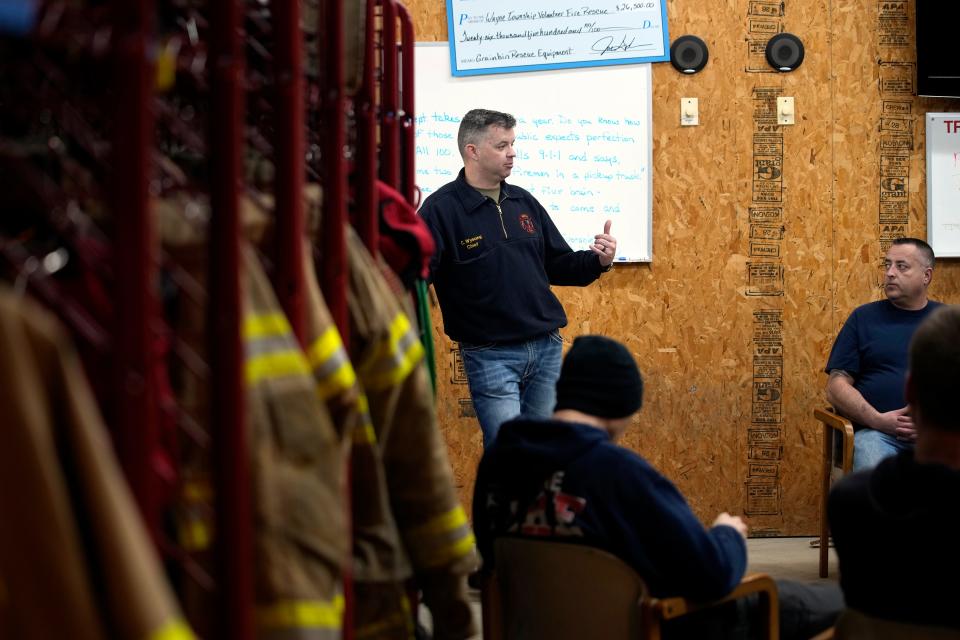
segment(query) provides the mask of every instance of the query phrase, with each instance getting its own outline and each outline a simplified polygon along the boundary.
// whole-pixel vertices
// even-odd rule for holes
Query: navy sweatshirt
[[[592,426],[562,421],[516,419],[503,425],[494,444],[487,449],[480,463],[473,502],[474,528],[485,567],[492,567],[493,541],[497,536],[547,537],[601,548],[623,559],[643,577],[654,596],[682,596],[698,599],[714,599],[729,593],[742,579],[747,561],[745,540],[730,526],[703,527],[675,486],[638,455],[613,443],[605,432]]]
[[[427,198],[419,212],[431,231],[436,243],[436,252],[431,263],[431,278],[436,290],[443,316],[445,332],[453,341],[479,344],[527,340],[564,326],[568,321],[561,305],[549,285],[589,285],[603,272],[597,255],[588,250],[573,252],[544,209],[530,193],[521,188],[502,182],[499,205],[469,185],[462,169],[456,180],[443,186]]]

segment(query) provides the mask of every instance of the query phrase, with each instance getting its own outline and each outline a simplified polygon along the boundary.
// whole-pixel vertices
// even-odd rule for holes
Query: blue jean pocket
[[[461,342],[457,344],[462,351],[466,351],[475,352],[488,350],[496,346],[496,343],[492,342],[482,343],[467,343]]]

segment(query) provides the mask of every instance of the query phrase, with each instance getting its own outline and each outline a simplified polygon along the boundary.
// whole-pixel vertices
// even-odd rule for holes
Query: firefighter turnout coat
[[[444,441],[437,421],[431,387],[425,365],[423,347],[399,299],[384,279],[381,269],[352,230],[347,228],[347,251],[349,266],[348,303],[350,318],[350,353],[360,384],[367,396],[376,439],[381,453],[391,508],[404,547],[433,620],[435,638],[468,638],[475,632],[467,592],[466,577],[476,566],[477,561],[473,533],[457,496]]]
[[[344,603],[341,570],[349,556],[348,535],[344,497],[344,469],[341,444],[326,406],[318,396],[307,360],[251,246],[243,247],[243,301],[242,337],[245,351],[245,379],[250,422],[255,533],[257,629],[259,638],[302,640],[337,639],[341,634]]]
[[[0,402],[4,416],[0,433],[0,637],[22,640],[45,640],[51,638],[141,640],[192,640],[194,636],[181,615],[118,462],[76,351],[53,316],[6,289],[0,289]]]

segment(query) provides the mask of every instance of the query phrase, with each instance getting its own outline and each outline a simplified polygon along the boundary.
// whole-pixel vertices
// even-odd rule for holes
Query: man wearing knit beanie
[[[742,580],[747,563],[746,541],[747,527],[740,517],[721,512],[710,528],[704,528],[675,486],[638,454],[615,444],[642,406],[643,380],[634,358],[624,345],[608,338],[596,335],[577,337],[565,358],[557,385],[556,407],[552,419],[516,419],[503,424],[495,442],[485,452],[478,470],[473,503],[474,527],[485,570],[493,570],[493,540],[500,535],[557,538],[606,550],[624,560],[642,576],[653,596],[682,596],[697,600],[712,600],[726,595]],[[803,613],[806,624],[794,624],[799,614],[780,608],[787,628],[781,625],[781,638],[807,638],[830,626],[843,605],[837,585],[830,585],[829,593],[816,593],[804,585],[781,583],[786,605]],[[667,626],[667,637],[726,637],[748,623],[750,603],[743,603],[720,619],[679,620]]]
[[[622,344],[603,336],[589,335],[576,338],[562,365],[560,377],[556,385],[557,399],[555,412],[563,412],[577,422],[576,418],[593,417],[610,423],[605,426],[612,437],[619,436],[642,405],[643,383],[640,372],[631,354]]]

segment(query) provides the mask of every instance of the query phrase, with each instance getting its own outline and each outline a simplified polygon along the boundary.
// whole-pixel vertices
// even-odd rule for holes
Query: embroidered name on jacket
[[[469,250],[474,249],[478,247],[483,237],[482,235],[478,235],[463,239],[460,241],[460,245]]]
[[[529,234],[534,234],[536,230],[533,221],[529,215],[525,213],[519,214],[519,223],[522,229]]]

